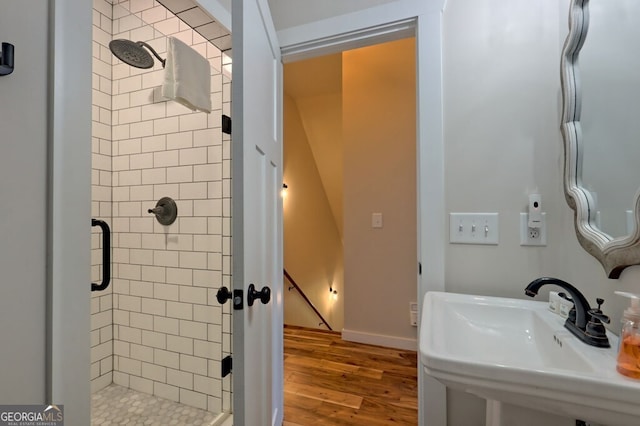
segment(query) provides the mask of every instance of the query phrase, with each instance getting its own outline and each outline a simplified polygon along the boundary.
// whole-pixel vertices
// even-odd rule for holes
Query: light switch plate
[[[372,213],[372,220],[371,224],[372,228],[383,228],[383,220],[382,213]]]
[[[497,245],[499,242],[498,213],[450,213],[450,243],[467,244]]]

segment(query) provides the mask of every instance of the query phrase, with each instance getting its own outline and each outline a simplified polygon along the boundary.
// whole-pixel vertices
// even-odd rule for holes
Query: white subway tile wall
[[[108,47],[112,31],[112,4],[105,0],[95,0],[93,13],[92,102],[92,217],[104,220],[112,226],[112,161],[112,102],[112,57]],[[113,382],[113,309],[112,285],[107,290],[100,292],[91,292],[91,384],[92,392],[98,391]],[[93,227],[91,240],[92,254],[91,279],[93,283],[100,283],[102,278],[102,236],[99,227]]]
[[[222,66],[230,61],[225,55],[154,0],[130,0],[122,1],[94,0],[93,99],[93,216],[105,219],[112,226],[112,285],[105,293],[92,293],[92,391],[97,391],[111,382],[209,411],[220,412],[231,407],[231,377],[221,378],[220,360],[231,353],[231,311],[229,305],[219,306],[214,294],[221,285],[231,286],[231,160],[230,137],[221,133],[221,114],[230,115],[231,80],[222,73]],[[160,95],[163,71],[158,61],[150,70],[141,70],[121,63],[108,49],[109,40],[117,38],[145,41],[165,57],[167,36],[174,36],[187,43],[208,59],[212,68],[211,83],[212,114],[194,112]],[[162,226],[147,212],[160,197],[173,197],[178,206],[178,219],[170,226]],[[92,238],[92,279],[100,279],[100,235],[95,229]]]

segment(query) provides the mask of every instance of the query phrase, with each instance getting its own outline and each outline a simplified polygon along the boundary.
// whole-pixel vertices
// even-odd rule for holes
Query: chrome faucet
[[[605,328],[602,323],[610,323],[609,317],[603,314],[600,307],[604,301],[603,299],[597,299],[598,309],[592,309],[583,294],[576,288],[572,285],[560,279],[549,277],[543,277],[535,280],[528,284],[525,290],[525,294],[530,297],[536,296],[539,290],[543,285],[550,284],[556,285],[564,289],[570,296],[574,304],[564,325],[571,333],[587,344],[598,347],[610,347]]]

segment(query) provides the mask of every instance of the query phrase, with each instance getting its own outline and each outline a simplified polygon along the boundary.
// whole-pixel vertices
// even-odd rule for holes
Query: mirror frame
[[[565,197],[568,204],[574,211],[574,219],[576,234],[581,246],[590,254],[599,260],[609,278],[617,279],[625,268],[640,263],[640,190],[636,194],[633,203],[635,227],[633,233],[623,237],[613,238],[596,227],[596,213],[593,195],[582,184],[582,164],[584,147],[580,120],[582,96],[578,63],[579,54],[587,35],[589,23],[588,0],[571,0],[569,12],[569,32],[564,45],[561,58],[562,113],[561,132],[563,137],[565,158],[564,167],[564,183]]]

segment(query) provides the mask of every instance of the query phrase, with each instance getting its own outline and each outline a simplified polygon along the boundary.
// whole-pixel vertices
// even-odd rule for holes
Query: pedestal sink
[[[618,374],[615,368],[618,339],[615,335],[608,333],[612,348],[596,348],[579,341],[563,326],[564,319],[547,309],[547,302],[435,292],[425,294],[422,313],[420,336],[420,355],[425,372],[449,387],[471,393],[490,401],[498,401],[610,426],[640,424],[640,382]]]

